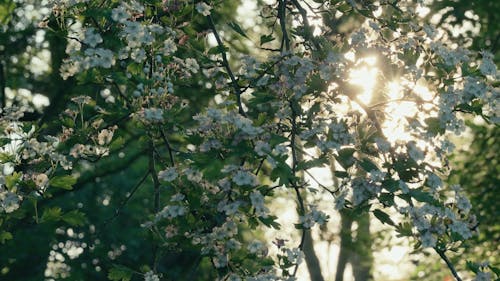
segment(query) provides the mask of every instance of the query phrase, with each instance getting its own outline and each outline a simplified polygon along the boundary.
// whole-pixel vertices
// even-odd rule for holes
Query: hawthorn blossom
[[[194,74],[198,73],[199,68],[200,68],[196,60],[192,58],[187,58],[185,61],[185,66],[188,70]]]
[[[162,122],[163,120],[163,110],[159,108],[145,108],[143,112],[143,114],[144,118],[148,121],[155,122]]]
[[[48,184],[49,180],[48,176],[44,173],[37,174],[39,175],[34,176],[34,180],[35,184],[39,190],[44,191]]]
[[[268,216],[269,210],[265,205],[263,196],[259,191],[255,190],[250,194],[250,198],[252,205],[255,209],[256,215],[260,217],[267,218]]]
[[[175,168],[176,167],[170,167],[158,173],[158,178],[163,181],[170,182],[174,180],[178,177],[178,174]]]
[[[98,44],[103,42],[103,40],[100,34],[96,32],[96,31],[93,27],[89,27],[85,32],[85,37],[83,41],[84,43],[89,45],[93,48],[97,46]]]
[[[121,23],[125,23],[128,19],[130,16],[130,14],[126,11],[125,7],[124,7],[120,5],[120,6],[117,7],[112,9],[112,11],[111,18],[115,21]]]
[[[486,76],[491,76],[495,77],[496,76],[497,68],[494,62],[493,61],[493,56],[490,52],[486,51],[482,51],[481,53],[483,57],[481,64],[479,68],[482,74]]]
[[[149,271],[144,274],[144,281],[160,281],[159,277],[152,271]]]
[[[235,183],[240,186],[246,185],[255,186],[258,184],[257,178],[252,174],[248,172],[239,170],[234,174],[232,179],[234,183]]]
[[[177,47],[173,39],[171,38],[167,38],[163,43],[163,47],[162,51],[164,56],[169,56],[175,52],[176,52],[177,48]]]
[[[209,11],[213,8],[212,7],[208,5],[204,2],[199,2],[201,3],[197,3],[196,8],[197,12],[203,15],[204,16],[208,16],[212,13]]]

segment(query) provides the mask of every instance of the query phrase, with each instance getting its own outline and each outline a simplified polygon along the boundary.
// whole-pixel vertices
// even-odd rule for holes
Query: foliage
[[[451,151],[448,134],[464,132],[464,115],[476,115],[496,125],[499,119],[497,75],[491,52],[475,53],[437,39],[435,27],[421,21],[414,12],[423,4],[410,2],[317,1],[313,4],[296,0],[264,3],[257,23],[261,31],[251,31],[235,21],[223,25],[224,18],[236,8],[223,2],[179,1],[51,1],[51,13],[38,24],[45,30],[52,49],[51,104],[39,118],[23,118],[30,105],[15,103],[3,108],[1,120],[0,241],[7,253],[23,244],[24,250],[14,257],[2,256],[2,274],[10,280],[38,280],[43,272],[45,278],[132,280],[139,277],[149,280],[294,280],[302,258],[306,230],[328,222],[328,214],[306,195],[315,190],[333,198],[335,209],[372,215],[414,243],[415,250],[432,249],[443,260],[458,281],[461,277],[447,255],[465,246],[465,241],[475,235],[477,217],[459,185],[446,186],[441,179],[450,176],[446,157]],[[280,229],[279,217],[268,204],[282,192],[294,194],[300,221],[292,222],[303,237],[298,241],[260,241],[258,233],[267,228]],[[300,175],[333,162],[341,184],[335,188],[320,183],[316,188]],[[367,88],[352,82],[353,71],[370,65],[374,59],[378,69],[371,100],[360,95]],[[388,121],[396,119],[390,105],[402,106],[405,101],[413,110],[397,120],[407,130],[409,138],[392,138]],[[479,280],[498,273],[484,265],[468,264]],[[47,259],[28,253],[30,248],[49,255]],[[322,26],[311,25],[311,14],[321,19]],[[24,271],[25,264],[35,265],[31,274]],[[392,84],[399,84],[399,92],[391,93]],[[318,153],[310,154],[306,148],[315,148]],[[389,217],[389,209],[399,215]]]

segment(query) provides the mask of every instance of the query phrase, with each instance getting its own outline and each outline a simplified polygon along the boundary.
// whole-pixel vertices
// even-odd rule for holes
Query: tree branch
[[[283,48],[286,52],[290,51],[290,39],[289,39],[286,27],[286,4],[287,0],[279,0],[278,11],[278,16],[282,33],[281,47],[280,48],[282,54],[283,52]]]
[[[441,258],[442,259],[443,259],[453,275],[457,281],[462,281],[462,280],[458,274],[454,266],[446,255],[444,251],[439,249],[436,247],[435,246],[435,250]]]
[[[229,64],[222,40],[221,40],[220,36],[217,31],[211,15],[208,15],[207,17],[211,29],[217,42],[219,48],[221,48],[221,54],[223,62],[222,62],[224,67],[228,73],[229,76],[231,81],[232,86],[235,92],[238,106],[239,110],[239,112],[242,116],[246,117],[246,114],[243,109],[241,98],[241,93],[242,93],[237,81]]]

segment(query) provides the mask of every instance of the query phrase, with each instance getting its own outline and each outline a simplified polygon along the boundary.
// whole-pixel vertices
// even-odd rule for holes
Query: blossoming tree
[[[101,234],[116,237],[119,233],[104,234],[107,226],[126,214],[132,216],[126,226],[134,229],[132,237],[147,239],[148,251],[138,246],[134,253],[145,260],[121,261],[120,256],[126,247],[115,247],[105,254],[113,262],[103,263],[104,275],[98,258],[92,260],[95,272],[83,276],[106,276],[111,280],[129,280],[140,277],[146,280],[210,280],[295,280],[309,230],[327,223],[332,209],[371,214],[420,249],[432,249],[444,262],[456,280],[462,279],[448,256],[459,250],[463,241],[474,236],[477,223],[471,205],[458,185],[444,186],[442,179],[449,174],[447,156],[453,149],[447,135],[464,131],[463,116],[476,115],[496,125],[499,119],[496,67],[489,52],[474,53],[443,39],[441,32],[416,16],[425,4],[412,1],[316,1],[282,0],[264,2],[252,30],[243,27],[235,21],[223,22],[230,1],[157,1],[51,0],[51,13],[38,25],[65,43],[65,56],[58,71],[68,90],[50,101],[65,108],[52,116],[25,121],[26,106],[4,106],[0,122],[2,131],[0,194],[0,241],[5,243],[15,237],[19,225],[62,224],[87,230],[75,234],[73,228],[56,227],[55,231],[75,239],[68,245],[54,246],[44,270],[46,278],[66,278],[72,274],[58,248],[72,260],[99,247]],[[84,214],[80,200],[62,210],[61,195],[67,200],[91,181],[97,182],[113,169],[129,171],[134,179],[116,185],[115,199],[100,193],[102,205],[118,202],[108,216],[90,219],[92,208]],[[272,201],[283,194],[293,195],[300,218],[286,223],[294,224],[299,238],[295,242],[277,237],[273,241],[262,241],[261,230],[268,228],[281,229],[280,214],[273,212]],[[330,166],[334,183],[317,180],[311,170]],[[477,280],[484,280],[499,272],[485,265],[474,267]],[[183,258],[190,259],[187,273],[166,265]],[[127,213],[128,203],[140,194],[144,200],[141,208]],[[367,77],[356,77],[356,71],[373,67],[373,81],[367,86]],[[326,210],[312,199],[319,195],[331,203]],[[146,165],[133,166],[141,158]],[[205,275],[195,276],[199,266]]]

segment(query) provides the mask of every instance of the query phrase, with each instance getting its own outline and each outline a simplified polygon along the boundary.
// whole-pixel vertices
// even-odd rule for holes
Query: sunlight
[[[419,112],[416,102],[409,100],[405,100],[405,91],[410,91],[419,96],[425,102],[424,109],[429,110],[433,105],[431,101],[435,98],[433,95],[423,83],[417,83],[414,85],[410,86],[407,81],[396,79],[387,83],[384,86],[384,99],[381,104],[385,113],[386,118],[382,124],[382,129],[384,134],[389,142],[394,143],[401,141],[411,141],[413,138],[406,128],[409,124],[407,118],[416,116]],[[349,83],[360,87],[361,91],[358,96],[360,101],[363,105],[371,105],[374,95],[374,90],[377,86],[379,71],[376,65],[377,61],[376,57],[367,57],[356,60],[354,53],[350,52],[345,55],[346,59],[356,62],[357,67],[351,70],[349,74]]]
[[[365,105],[369,104],[372,98],[373,94],[373,90],[376,85],[378,69],[375,67],[376,61],[376,57],[365,57],[367,58],[362,58],[357,61],[357,64],[362,66],[351,70],[349,74],[349,83],[358,86],[362,88],[362,93],[358,96],[361,102]],[[349,59],[353,58],[353,54],[347,53],[345,58]]]

